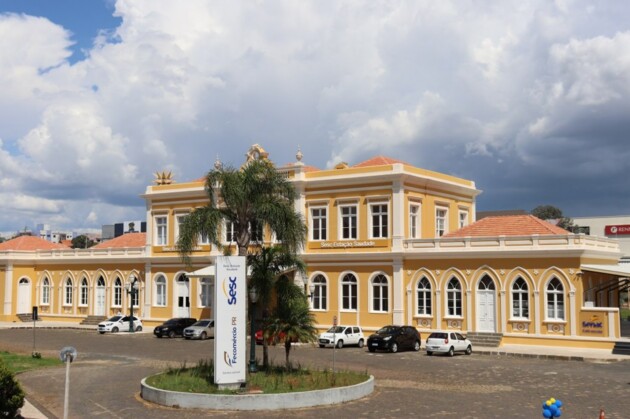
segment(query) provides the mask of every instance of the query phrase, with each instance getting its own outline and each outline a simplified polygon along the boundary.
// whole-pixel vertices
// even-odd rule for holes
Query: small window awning
[[[215,266],[213,265],[209,265],[211,266],[204,267],[195,271],[186,273],[186,276],[190,278],[214,278],[215,274]]]
[[[603,265],[586,264],[581,266],[581,271],[587,271],[608,274],[617,276],[622,277],[630,277],[630,264]]]

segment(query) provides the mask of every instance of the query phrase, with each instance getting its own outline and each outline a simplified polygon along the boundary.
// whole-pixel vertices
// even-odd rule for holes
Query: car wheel
[[[452,347],[451,346],[448,352],[448,356],[450,357],[453,357],[454,355],[454,348]]]
[[[433,352],[431,351],[427,351],[427,355],[430,356],[432,356]]]
[[[320,348],[324,348],[326,346],[322,344],[319,345]]]
[[[175,332],[171,330],[170,332],[169,330],[168,337],[170,338],[174,338],[175,336]]]
[[[137,326],[135,330],[137,332],[141,332],[142,330],[142,326]]]
[[[375,352],[376,349],[371,347],[368,348],[369,352]]]
[[[102,331],[99,331],[100,334],[104,334],[106,332]]]
[[[465,354],[467,355],[471,355],[472,353],[472,349],[471,345],[467,345],[469,346],[466,348]]]
[[[413,350],[417,352],[418,351],[420,350],[421,346],[420,342],[418,341],[416,341],[414,345]]]
[[[202,332],[200,336],[201,340],[206,340],[207,338],[207,334],[206,332]]]
[[[337,342],[336,347],[340,349],[343,348],[344,343],[343,340],[339,339],[341,340],[337,340],[339,341]]]
[[[117,333],[119,331],[118,327],[113,327],[111,332],[113,333]]]
[[[157,339],[158,338],[162,338],[162,335],[160,334],[156,334]]]
[[[364,340],[362,339],[360,339],[358,343],[358,347],[361,348],[363,348],[364,344]]]
[[[393,342],[390,346],[390,352],[394,353],[398,352],[398,344],[395,342]]]

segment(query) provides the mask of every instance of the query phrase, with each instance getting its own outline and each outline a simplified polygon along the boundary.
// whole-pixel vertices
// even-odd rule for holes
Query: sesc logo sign
[[[224,294],[227,299],[227,303],[230,305],[236,304],[237,300],[237,282],[236,284],[237,278],[235,277],[229,277],[224,279],[222,288]]]

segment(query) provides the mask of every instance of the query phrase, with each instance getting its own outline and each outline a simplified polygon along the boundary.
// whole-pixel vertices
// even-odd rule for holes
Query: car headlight
[[[389,341],[391,338],[391,336],[388,336],[383,339],[385,341]]]

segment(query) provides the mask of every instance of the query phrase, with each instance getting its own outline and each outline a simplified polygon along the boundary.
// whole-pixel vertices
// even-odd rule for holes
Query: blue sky
[[[410,0],[365,3],[346,0],[205,1],[135,0],[0,0],[0,157],[0,231],[5,234],[43,222],[59,229],[99,230],[102,224],[145,218],[141,196],[156,171],[171,170],[177,182],[198,178],[211,168],[217,156],[226,164],[240,165],[249,146],[259,142],[278,165],[293,162],[299,145],[306,164],[326,169],[343,160],[351,165],[380,154],[400,159],[417,166],[474,180],[483,193],[478,197],[477,210],[530,209],[542,204],[556,205],[570,216],[630,214],[630,146],[630,3],[613,0],[508,0],[497,2]]]

